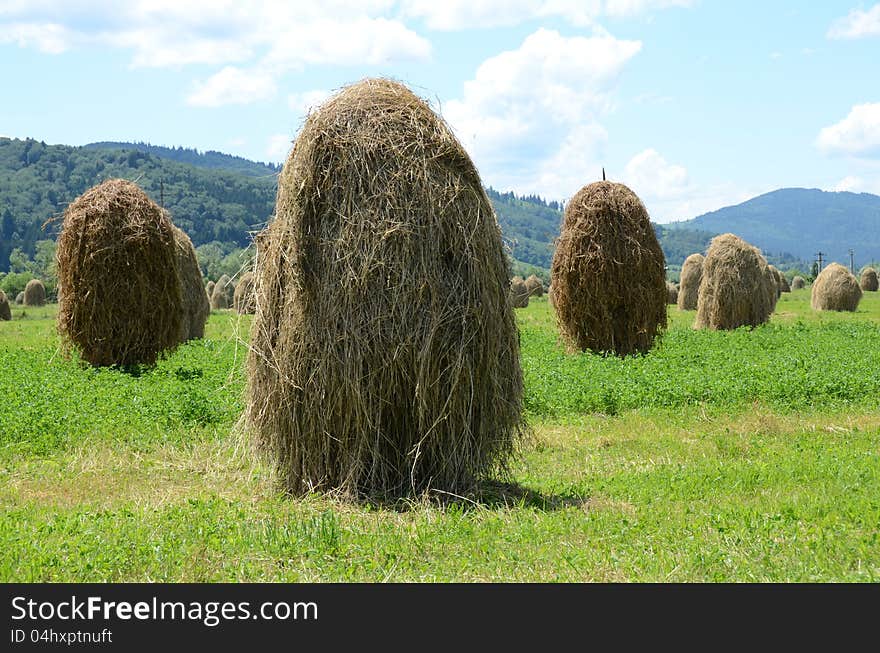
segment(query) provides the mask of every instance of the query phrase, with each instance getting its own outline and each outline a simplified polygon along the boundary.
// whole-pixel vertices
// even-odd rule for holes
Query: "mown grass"
[[[225,311],[212,314],[205,341],[187,344],[153,369],[134,374],[115,370],[92,371],[60,356],[50,308],[0,325],[0,574],[3,581],[248,581],[876,581],[880,575],[880,357],[880,297],[869,293],[856,314],[812,314],[806,290],[784,296],[770,326],[726,334],[691,331],[691,316],[672,309],[670,329],[659,348],[647,356],[627,359],[565,354],[558,344],[546,300],[520,311],[527,406],[536,437],[521,453],[507,482],[489,485],[481,498],[428,497],[395,505],[361,505],[322,495],[293,500],[277,491],[270,470],[255,460],[233,427],[240,412],[247,322]]]

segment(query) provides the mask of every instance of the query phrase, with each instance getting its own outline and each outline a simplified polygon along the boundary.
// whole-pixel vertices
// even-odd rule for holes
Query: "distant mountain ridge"
[[[850,261],[849,248],[853,249],[856,266],[880,260],[880,196],[867,193],[835,192],[801,188],[784,188],[764,194],[737,205],[710,212],[689,220],[666,225],[671,229],[699,229],[717,233],[732,232],[758,247],[765,253],[787,252],[806,261],[813,261],[820,250],[826,262],[836,261],[848,266]]]
[[[274,175],[280,172],[281,167],[272,163],[255,162],[241,157],[212,150],[201,152],[196,149],[191,148],[159,146],[141,142],[133,143],[112,141],[91,143],[82,147],[86,149],[111,150],[135,150],[181,163],[185,163],[203,168],[236,172],[255,177],[264,177]]]

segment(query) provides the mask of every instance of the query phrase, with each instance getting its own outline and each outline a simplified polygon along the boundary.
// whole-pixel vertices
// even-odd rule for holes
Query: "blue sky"
[[[377,0],[294,4],[280,0],[150,0],[108,1],[0,0],[0,135],[76,145],[103,140],[142,141],[223,151],[262,161],[283,161],[307,111],[335,89],[366,76],[392,76],[408,84],[446,118],[474,159],[486,185],[563,201],[602,173],[633,187],[657,222],[684,219],[778,188],[795,186],[880,193],[880,3],[701,0]]]

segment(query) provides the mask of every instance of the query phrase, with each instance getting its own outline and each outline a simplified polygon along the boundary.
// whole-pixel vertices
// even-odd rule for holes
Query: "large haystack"
[[[46,305],[46,290],[44,284],[38,279],[31,279],[27,284],[24,291],[24,306],[39,307]]]
[[[681,310],[696,310],[700,284],[702,277],[702,271],[705,258],[701,253],[695,253],[687,257],[683,264],[680,276],[678,300],[678,308]]]
[[[856,278],[847,267],[836,263],[831,263],[820,272],[812,286],[811,305],[814,310],[827,311],[855,311],[862,297],[862,291]]]
[[[231,281],[229,276],[225,274],[219,278],[215,284],[212,292],[210,301],[211,309],[216,310],[230,308],[232,300],[234,299],[234,286],[230,291]]]
[[[528,306],[530,296],[526,282],[519,277],[515,277],[510,281],[509,297],[511,305],[515,308],[524,308]]]
[[[183,313],[181,323],[181,342],[193,339],[199,339],[203,337],[205,324],[210,313],[210,304],[204,289],[204,281],[193,244],[187,234],[175,226],[173,227],[177,259],[177,267],[183,303]]]
[[[566,205],[562,228],[553,258],[551,273],[557,321],[563,338],[570,349],[612,352],[621,356],[648,351],[667,322],[665,260],[646,210],[639,198],[623,184],[601,181],[583,187]]]
[[[679,288],[673,283],[668,281],[666,282],[667,296],[667,304],[673,305],[677,305],[678,301],[679,293]]]
[[[862,291],[873,292],[878,291],[878,287],[880,287],[880,282],[878,282],[878,273],[873,267],[867,267],[862,270],[860,277],[860,287]]]
[[[7,297],[4,291],[0,289],[0,321],[8,321],[12,319],[11,308]]]
[[[800,276],[794,276],[791,283],[791,290],[799,290],[804,288],[806,284],[804,278]]]
[[[249,271],[244,274],[236,285],[234,292],[233,306],[237,313],[242,314],[254,314],[256,307],[254,289],[254,274]]]
[[[153,364],[161,353],[178,345],[181,331],[182,298],[178,275],[173,227],[167,214],[134,183],[119,179],[110,179],[90,189],[72,202],[66,209],[56,254],[59,283],[62,288],[58,318],[58,328],[66,348],[76,346],[83,359],[96,366],[146,364]]]
[[[526,278],[524,282],[530,297],[543,297],[544,291],[543,282],[535,275],[533,274]]]
[[[444,122],[403,85],[385,80],[366,80],[346,88],[310,114],[279,177],[275,219],[257,241],[255,269],[257,306],[251,335],[245,420],[259,449],[273,460],[287,488],[295,493],[332,487],[357,495],[406,494],[432,488],[458,493],[473,489],[477,479],[502,469],[525,428],[522,411],[523,390],[516,322],[508,300],[508,269],[497,220],[473,163]]]
[[[776,291],[775,279],[760,251],[733,234],[718,235],[712,240],[704,262],[699,293],[695,327],[728,330],[747,325],[756,326],[768,321],[775,307]]]

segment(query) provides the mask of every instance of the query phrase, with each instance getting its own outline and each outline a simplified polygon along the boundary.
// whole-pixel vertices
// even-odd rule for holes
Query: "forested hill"
[[[9,269],[9,253],[19,247],[29,258],[35,255],[37,241],[55,238],[61,220],[47,221],[61,216],[67,204],[90,187],[107,178],[118,177],[136,181],[155,202],[164,203],[176,223],[188,233],[197,247],[210,244],[217,256],[249,245],[251,233],[262,228],[273,213],[278,167],[219,153],[127,143],[97,143],[82,147],[48,145],[41,141],[0,138],[0,272]],[[545,270],[550,267],[554,242],[561,224],[563,207],[535,196],[518,197],[512,193],[500,193],[490,188],[486,190],[497,212],[504,237],[516,261]],[[712,232],[656,227],[670,267],[676,267],[691,253],[704,250]]]
[[[259,163],[244,158],[210,150],[203,152],[191,148],[158,146],[145,143],[99,142],[85,145],[84,149],[92,149],[105,150],[111,149],[120,150],[136,150],[162,158],[203,168],[235,172],[254,177],[264,177],[276,175],[280,170],[282,166],[271,163]]]
[[[849,248],[854,250],[855,262],[859,265],[880,259],[880,196],[864,193],[828,192],[815,189],[787,188],[764,194],[737,205],[723,208],[671,226],[672,228],[701,229],[718,233],[731,231],[767,252],[785,251],[811,262],[820,250],[825,260],[849,264]]]

